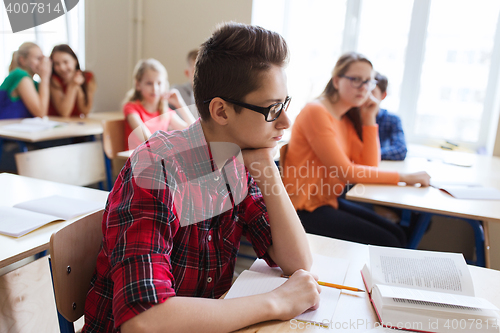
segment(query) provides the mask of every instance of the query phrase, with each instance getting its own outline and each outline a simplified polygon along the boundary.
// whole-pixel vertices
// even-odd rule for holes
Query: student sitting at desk
[[[380,160],[380,150],[378,136],[378,128],[374,118],[379,108],[379,101],[370,93],[375,87],[374,73],[371,62],[360,54],[348,53],[340,57],[335,66],[332,77],[320,97],[306,105],[296,118],[282,169],[285,186],[307,232],[320,235],[368,244],[402,247],[406,244],[405,232],[398,226],[359,205],[344,201],[340,204],[337,199],[343,192],[346,184],[359,183],[396,184],[401,181],[411,185],[418,183],[424,186],[429,186],[429,175],[424,172],[408,174],[380,170],[376,168]]]
[[[136,149],[122,170],[109,197],[103,220],[103,246],[98,256],[95,276],[86,300],[84,333],[93,332],[229,332],[258,322],[276,319],[286,320],[318,306],[320,290],[315,277],[306,271],[311,268],[312,258],[305,232],[286,193],[273,157],[274,149],[290,122],[286,112],[289,102],[284,69],[288,56],[287,44],[280,35],[262,28],[234,23],[220,26],[201,47],[197,61],[194,82],[195,98],[201,117],[186,130],[169,132],[157,131],[147,142]],[[258,256],[263,258],[271,265],[278,264],[290,279],[271,293],[232,299],[218,299],[230,288],[241,235],[250,240]],[[239,162],[239,147],[242,151],[245,167]],[[202,219],[187,219],[192,214]]]
[[[49,100],[49,84],[51,72],[51,64],[50,60],[44,56],[39,46],[31,42],[24,42],[13,55],[11,64],[9,68],[9,74],[0,86],[0,119],[4,119],[38,117],[42,117],[47,115]],[[39,74],[41,82],[37,82],[32,79],[35,74]]]
[[[404,133],[400,119],[397,115],[390,113],[385,109],[380,108],[376,116],[376,122],[379,128],[379,137],[381,149],[381,160],[404,160],[406,156],[407,150]],[[380,101],[386,98],[387,94],[388,78],[377,72],[374,78],[377,82],[376,86],[372,92],[373,96]]]
[[[193,89],[193,84],[195,64],[198,53],[198,49],[194,49],[189,52],[186,59],[187,63],[187,67],[184,72],[185,75],[189,80],[183,84],[173,86],[173,88],[179,90],[180,93],[183,99],[186,103],[195,118],[199,118],[199,114],[196,108],[195,103]]]
[[[93,106],[93,102],[96,88],[96,84],[93,73],[88,71],[81,71],[79,62],[76,55],[69,45],[63,44],[54,47],[51,53],[50,57],[53,63],[53,68],[50,89],[51,95],[49,111],[49,115],[68,117],[84,117],[89,114]]]
[[[158,61],[154,59],[148,59],[146,60],[140,60],[137,64],[134,71],[134,88],[127,93],[123,110],[125,117],[125,145],[129,150],[134,149],[141,143],[149,138],[152,134],[158,130],[162,130],[167,131],[168,129],[177,130],[183,129],[194,123],[195,120],[179,93],[175,88],[168,92],[169,84],[167,78],[167,72],[164,66]],[[169,108],[167,102],[176,107],[182,118]]]

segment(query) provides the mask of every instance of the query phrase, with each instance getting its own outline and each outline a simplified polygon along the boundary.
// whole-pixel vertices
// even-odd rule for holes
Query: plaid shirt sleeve
[[[174,235],[179,226],[173,212],[168,209],[171,198],[162,178],[161,163],[150,163],[142,170],[139,177],[129,176],[122,177],[117,184],[119,188],[113,191],[108,203],[107,224],[104,247],[108,252],[110,264],[110,275],[113,282],[113,315],[116,328],[138,314],[175,295],[173,274],[169,256],[172,249]],[[147,156],[138,160],[151,161],[155,156]]]
[[[269,219],[265,203],[262,196],[261,192],[254,179],[248,174],[248,194],[245,200],[240,205],[243,212],[240,216],[244,221],[248,228],[243,232],[252,245],[258,257],[264,259],[270,267],[277,267],[277,265],[271,258],[267,252],[267,249],[272,245],[271,228],[269,223]]]
[[[381,131],[383,132],[382,137],[387,137],[390,144],[383,144],[381,147],[381,156],[382,160],[404,160],[407,153],[407,149],[403,130],[401,121],[399,117],[395,115],[391,114],[387,114],[384,118],[384,122],[381,127]]]

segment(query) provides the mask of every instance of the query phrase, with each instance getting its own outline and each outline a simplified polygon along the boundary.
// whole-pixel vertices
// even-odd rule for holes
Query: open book
[[[381,324],[388,327],[424,332],[447,332],[458,331],[466,333],[473,332],[498,332],[498,309],[491,303],[484,299],[475,297],[472,279],[466,263],[461,254],[401,249],[373,246],[369,246],[370,266],[365,265],[361,273],[371,300]]]
[[[26,118],[22,120],[18,123],[9,124],[1,127],[2,129],[11,131],[22,132],[37,132],[46,130],[66,125],[66,123],[54,121],[52,121],[47,118],[41,118],[37,117],[35,118]]]
[[[226,299],[249,296],[266,293],[271,291],[277,288],[288,280],[280,276],[283,274],[280,268],[270,268],[265,261],[261,259],[257,259],[251,267],[240,274],[225,297]],[[338,284],[343,284],[349,263],[347,259],[339,259],[313,254],[313,264],[311,271],[319,276],[320,281]],[[320,294],[320,304],[318,309],[313,311],[307,311],[294,319],[310,322],[319,325],[323,324],[327,325],[331,322],[340,294],[340,290],[328,287],[321,287],[322,291]]]
[[[70,198],[55,195],[49,197],[23,202],[18,204],[13,207],[0,207],[0,234],[16,237],[22,236],[50,222],[61,220],[66,220],[104,208],[104,203]]]
[[[431,186],[441,190],[445,192],[458,199],[465,199],[488,200],[500,200],[500,190],[490,187],[485,187],[481,185],[476,183],[460,182],[443,182],[435,181],[431,180]]]

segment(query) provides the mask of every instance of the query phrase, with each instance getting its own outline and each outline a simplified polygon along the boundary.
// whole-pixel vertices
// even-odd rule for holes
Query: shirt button
[[[211,283],[212,282],[212,278],[210,277],[208,277],[207,280],[208,283]]]
[[[211,235],[208,235],[208,241],[211,241],[212,237]]]
[[[218,181],[219,180],[219,176],[216,176],[214,179],[214,181]]]

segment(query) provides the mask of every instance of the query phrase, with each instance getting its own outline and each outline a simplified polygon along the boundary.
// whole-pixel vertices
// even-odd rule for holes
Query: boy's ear
[[[381,97],[381,101],[385,99],[387,95],[387,91],[383,93]]]
[[[213,120],[220,125],[225,126],[228,122],[228,115],[227,113],[229,105],[223,100],[220,98],[216,97],[214,98],[213,98],[209,105],[209,111]]]

